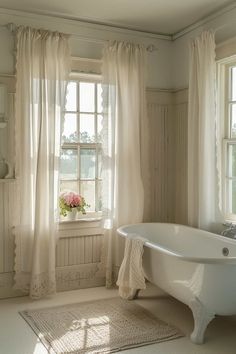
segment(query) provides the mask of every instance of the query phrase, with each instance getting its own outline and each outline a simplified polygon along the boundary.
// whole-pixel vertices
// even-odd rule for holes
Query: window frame
[[[102,144],[97,142],[92,143],[72,142],[67,142],[63,143],[62,140],[60,146],[60,151],[63,151],[63,149],[71,149],[77,151],[77,177],[75,180],[71,179],[62,179],[59,173],[59,184],[64,181],[76,181],[79,185],[81,181],[95,181],[95,208],[97,208],[98,198],[98,183],[103,181],[98,175],[98,150],[102,148]],[[95,149],[96,158],[95,173],[95,179],[82,179],[79,175],[81,161],[80,154],[80,148],[89,149]],[[95,124],[95,130],[97,133],[97,116],[102,113],[97,112],[97,84],[101,83],[102,77],[100,74],[75,72],[71,71],[68,82],[76,82],[78,86],[79,82],[93,83],[96,84],[94,96],[95,96],[95,111],[90,113],[96,117],[94,124]],[[102,216],[102,211],[97,210],[93,211],[86,211],[86,215],[82,215],[77,219],[72,222],[87,221],[93,221],[100,220]],[[63,124],[64,117],[66,113],[76,113],[77,117],[77,131],[79,134],[79,121],[80,109],[75,112],[67,111],[64,109],[62,115],[62,128]],[[71,221],[64,219],[60,216],[60,222],[71,222]],[[79,93],[77,93],[77,104],[79,101]],[[61,129],[61,138],[63,132]],[[86,202],[90,202],[86,200]]]
[[[224,214],[225,219],[232,222],[236,222],[236,213],[234,214],[230,212],[230,192],[229,194],[230,181],[236,181],[236,177],[229,176],[229,155],[230,157],[229,149],[230,145],[236,145],[236,135],[233,139],[231,136],[231,119],[230,106],[232,103],[236,103],[236,101],[231,100],[231,93],[232,81],[231,68],[236,67],[236,56],[234,56],[229,58],[218,61],[218,113],[220,121],[223,117],[223,123],[221,122],[223,130],[222,139],[222,165],[221,169],[222,183],[221,187],[222,191],[221,193],[222,199],[222,210]]]

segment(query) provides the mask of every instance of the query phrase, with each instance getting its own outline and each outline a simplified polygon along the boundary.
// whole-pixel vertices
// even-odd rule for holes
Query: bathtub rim
[[[224,264],[231,265],[236,264],[236,257],[224,256],[226,257],[214,257],[210,258],[202,257],[189,257],[173,251],[167,248],[165,248],[147,240],[144,244],[146,247],[154,249],[162,253],[179,259],[183,261],[196,263],[209,264]],[[183,228],[198,230],[208,234],[208,236],[223,241],[227,244],[231,245],[235,245],[236,241],[217,234],[196,228],[185,225],[172,223],[152,222],[147,223],[139,223],[123,225],[117,229],[117,233],[123,237],[128,237],[129,233],[130,234],[134,235],[136,233],[130,233],[124,231],[125,228],[133,226],[146,225],[152,225],[156,224],[176,226],[185,227]]]

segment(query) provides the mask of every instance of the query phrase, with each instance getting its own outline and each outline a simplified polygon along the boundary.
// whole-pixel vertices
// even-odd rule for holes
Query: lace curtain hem
[[[24,273],[18,274],[17,279],[17,281],[15,276],[15,282],[14,289],[20,290],[25,293],[30,295],[29,296],[33,299],[38,299],[43,297],[47,295],[55,294],[56,292],[56,286],[55,273],[56,272],[52,271],[50,273],[46,272],[45,272],[32,276],[28,273]]]

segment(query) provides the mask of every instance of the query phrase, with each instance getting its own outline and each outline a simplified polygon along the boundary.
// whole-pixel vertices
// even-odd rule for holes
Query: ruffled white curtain
[[[214,33],[210,31],[204,31],[202,34],[191,42],[190,51],[190,66],[189,89],[188,129],[188,221],[189,225],[207,230],[211,230],[216,220],[217,192],[216,145],[216,75],[215,44]]]
[[[120,236],[118,236],[116,230],[121,225],[142,222],[143,218],[144,198],[144,192],[141,173],[141,126],[143,126],[145,118],[145,81],[146,51],[144,47],[139,45],[122,42],[108,43],[104,50],[103,57],[103,104],[105,108],[105,113],[103,123],[103,138],[104,142],[103,150],[104,154],[103,163],[103,204],[105,224],[105,247],[106,269],[106,283],[108,287],[114,284],[124,253],[124,245]]]
[[[55,275],[55,256],[58,183],[58,169],[60,149],[61,114],[64,107],[65,92],[69,71],[70,56],[67,36],[59,33],[25,27],[19,27],[16,34],[17,38],[17,58],[16,71],[17,75],[16,96],[16,171],[18,191],[19,223],[15,228],[16,247],[15,252],[15,287],[30,294],[31,298],[38,298],[55,292],[56,288]]]

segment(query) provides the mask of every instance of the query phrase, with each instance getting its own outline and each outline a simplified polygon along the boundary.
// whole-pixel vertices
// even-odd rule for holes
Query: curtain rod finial
[[[13,23],[8,23],[4,26],[11,32],[14,32],[16,29],[16,25]]]

